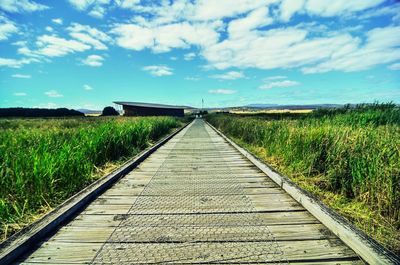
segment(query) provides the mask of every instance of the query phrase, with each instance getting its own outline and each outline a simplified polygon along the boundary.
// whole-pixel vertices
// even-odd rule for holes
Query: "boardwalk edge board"
[[[153,153],[177,134],[193,122],[191,121],[182,126],[160,140],[150,147],[144,150],[115,170],[107,175],[94,182],[68,199],[38,220],[15,234],[0,244],[0,265],[12,263],[23,254],[35,247],[35,245],[58,228],[62,224],[69,221],[83,209],[111,186],[136,167]]]
[[[398,257],[362,231],[356,227],[346,219],[325,205],[317,198],[310,193],[301,188],[287,177],[283,175],[261,160],[250,152],[238,145],[211,124],[207,122],[207,124],[251,162],[262,171],[299,203],[346,244],[363,259],[370,264],[400,264],[400,257]]]

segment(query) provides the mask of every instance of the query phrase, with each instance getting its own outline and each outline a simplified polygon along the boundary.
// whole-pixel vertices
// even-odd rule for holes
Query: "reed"
[[[1,231],[4,236],[16,229],[30,217],[56,205],[83,188],[94,180],[93,174],[96,168],[110,162],[133,156],[167,133],[172,129],[181,125],[181,120],[169,117],[129,118],[98,118],[38,119],[10,119],[0,120],[0,209]]]
[[[319,110],[309,114],[269,115],[228,115],[214,114],[207,117],[208,121],[216,127],[240,143],[264,156],[268,162],[275,161],[286,173],[305,176],[304,180],[319,177],[318,190],[340,195],[344,199],[365,205],[373,212],[382,217],[386,226],[393,228],[399,237],[400,222],[400,111],[394,104],[374,104],[334,110]]]

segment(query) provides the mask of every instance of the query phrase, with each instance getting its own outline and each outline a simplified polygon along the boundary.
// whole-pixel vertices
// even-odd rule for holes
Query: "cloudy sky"
[[[206,106],[234,106],[255,103],[276,104],[353,103],[379,101],[383,102],[392,101],[400,103],[400,2],[392,0],[193,0],[159,1],[117,0],[0,0],[0,107],[62,107],[100,109],[115,100],[136,101],[199,106],[203,97]]]

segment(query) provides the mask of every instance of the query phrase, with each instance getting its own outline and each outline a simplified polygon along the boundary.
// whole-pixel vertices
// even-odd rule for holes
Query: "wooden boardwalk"
[[[60,229],[55,235],[38,245],[35,251],[26,255],[19,263],[26,264],[186,264],[199,263],[214,264],[218,263],[231,264],[273,264],[277,263],[314,264],[364,264],[355,253],[241,154],[201,120],[196,120],[155,152],[147,159],[98,198],[70,223]]]

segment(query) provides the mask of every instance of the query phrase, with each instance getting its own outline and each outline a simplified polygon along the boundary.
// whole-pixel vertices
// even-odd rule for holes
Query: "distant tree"
[[[116,116],[120,115],[119,112],[118,112],[113,108],[114,107],[108,106],[104,108],[102,112],[101,116]]]
[[[63,108],[53,109],[28,108],[27,108],[0,108],[0,117],[57,117],[78,116],[84,116],[84,114],[78,111],[70,109]]]

